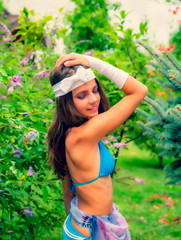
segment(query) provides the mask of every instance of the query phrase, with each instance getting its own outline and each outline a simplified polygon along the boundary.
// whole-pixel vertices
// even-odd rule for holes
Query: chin
[[[82,114],[83,117],[90,119],[98,115],[100,113],[96,112],[94,113],[89,114],[91,113],[88,114]]]
[[[98,115],[98,113],[96,113],[94,114],[88,117],[91,118],[92,118]]]

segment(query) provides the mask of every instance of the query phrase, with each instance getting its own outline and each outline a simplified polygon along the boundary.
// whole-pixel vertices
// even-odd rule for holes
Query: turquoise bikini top
[[[76,186],[80,186],[89,184],[95,181],[101,177],[110,175],[113,171],[115,166],[115,161],[113,157],[105,145],[100,141],[99,140],[98,147],[99,145],[100,159],[100,163],[99,176],[94,179],[93,180],[81,183],[73,183],[72,179],[70,178],[71,183],[70,192],[74,192]]]

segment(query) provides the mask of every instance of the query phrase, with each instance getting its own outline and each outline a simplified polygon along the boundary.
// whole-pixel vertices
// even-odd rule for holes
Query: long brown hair
[[[69,129],[73,127],[77,127],[89,120],[84,117],[79,113],[74,104],[72,96],[72,92],[70,92],[65,95],[56,98],[56,109],[54,119],[52,124],[48,132],[48,145],[49,159],[49,163],[54,169],[54,173],[58,175],[58,179],[59,178],[63,179],[67,172],[67,167],[65,153],[65,142],[66,134]],[[77,69],[80,65],[76,65],[69,67],[62,65],[61,66],[54,68],[50,75],[50,82],[52,86],[64,79],[73,75],[76,73]],[[100,103],[98,111],[101,113],[107,111],[109,107],[108,101],[105,94],[102,89],[100,82],[96,79],[95,79],[98,86],[98,90],[100,95]]]

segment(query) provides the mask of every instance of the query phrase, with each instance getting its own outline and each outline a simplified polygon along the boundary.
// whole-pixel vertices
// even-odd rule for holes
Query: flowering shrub
[[[158,50],[161,52],[165,52],[163,51],[170,52],[171,51],[176,47],[172,44],[167,48],[166,49],[163,45],[159,45]]]
[[[55,46],[56,40],[60,37],[62,29],[60,20],[58,17],[50,16],[45,16],[42,18],[37,18],[33,10],[27,11],[29,10],[25,7],[21,12],[18,23],[19,23],[19,25],[16,29],[17,33],[14,36],[14,41],[23,42],[25,45],[25,47],[28,46],[28,49],[35,49],[39,51],[40,51],[40,48],[45,47],[52,48]],[[5,27],[0,25],[0,27],[4,29],[3,31],[5,32],[7,37],[9,37],[7,30]],[[37,58],[41,57],[37,55]]]
[[[177,13],[179,9],[178,5],[174,10],[170,9],[167,11],[174,13],[172,14],[177,14]]]
[[[56,227],[61,228],[64,217],[64,209],[60,181],[56,179],[51,170],[47,164],[47,132],[53,118],[54,108],[54,96],[47,77],[49,73],[49,69],[43,70],[45,65],[51,69],[55,63],[57,56],[48,52],[48,49],[42,49],[43,59],[39,59],[39,62],[32,61],[32,57],[36,57],[36,50],[26,55],[24,47],[19,43],[11,43],[11,48],[4,42],[0,47],[0,103],[1,107],[0,116],[0,140],[1,144],[0,151],[0,161],[1,165],[0,182],[0,197],[1,207],[0,211],[2,222],[0,229],[2,239],[39,239],[53,232]]]
[[[0,22],[0,27],[3,32],[6,36],[8,39],[11,35],[11,32],[10,31],[4,23]]]
[[[16,74],[12,79],[10,76],[9,80],[11,80],[11,85],[8,90],[8,93],[13,93],[15,85],[16,86],[17,86],[21,88],[23,87],[21,83],[20,85],[20,80],[23,78],[18,74]]]

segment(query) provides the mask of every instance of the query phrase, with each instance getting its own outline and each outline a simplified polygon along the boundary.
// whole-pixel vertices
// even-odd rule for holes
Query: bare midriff
[[[89,214],[92,215],[96,215],[100,216],[103,215],[107,215],[111,214],[113,201],[112,200],[113,193],[112,192],[112,184],[111,177],[109,176],[104,176],[106,177],[101,177],[97,180],[96,181],[86,185],[76,187],[76,189],[78,200],[78,208],[84,212]],[[72,217],[71,222],[72,224],[75,229],[82,234],[87,237],[91,236],[90,230],[88,228],[82,227],[76,224]]]

